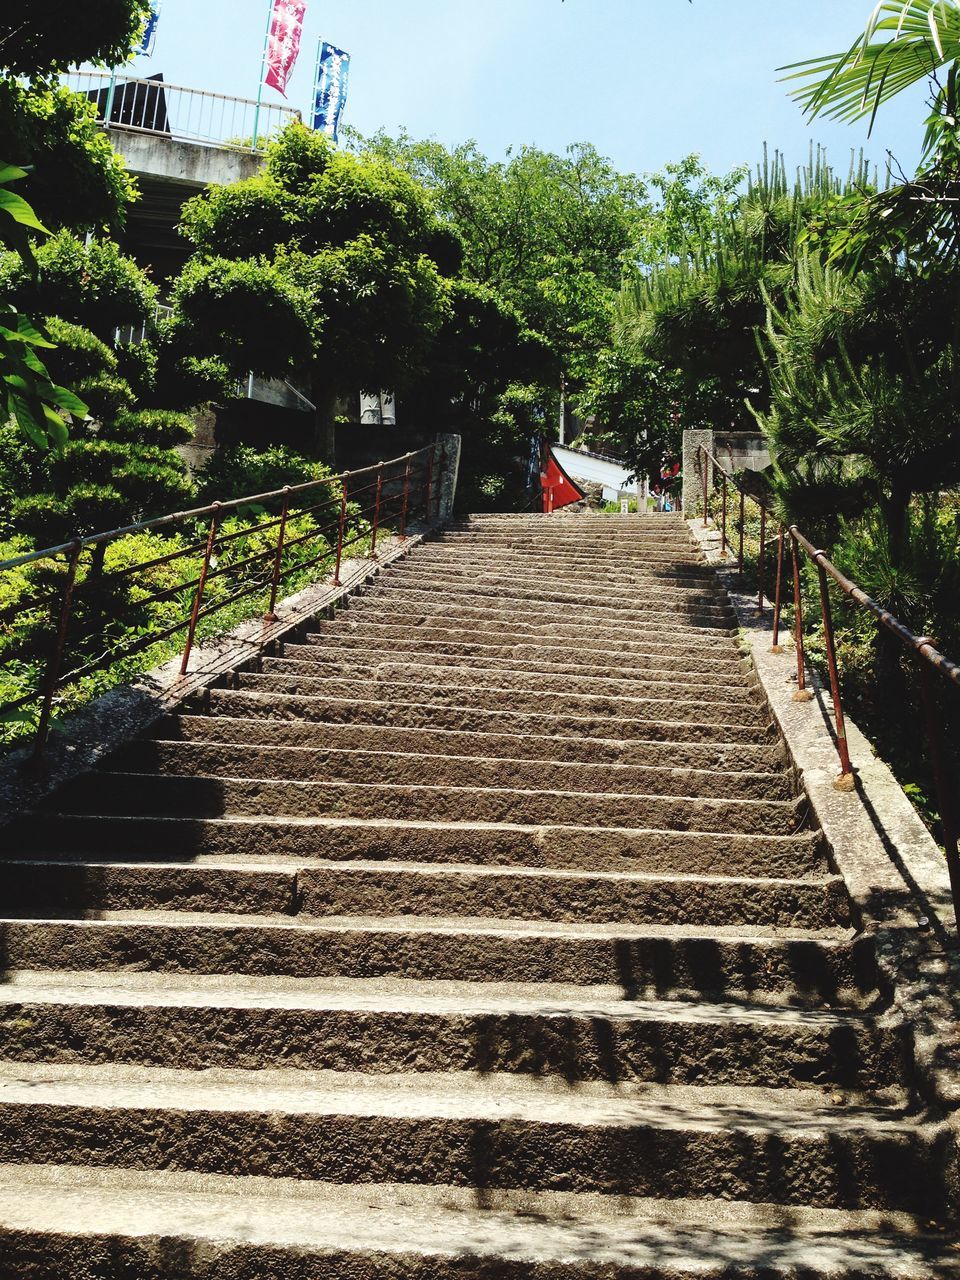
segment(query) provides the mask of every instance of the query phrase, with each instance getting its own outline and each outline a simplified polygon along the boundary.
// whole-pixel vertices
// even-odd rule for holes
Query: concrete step
[[[0,897],[8,917],[64,919],[90,917],[101,911],[168,910],[260,915],[279,913],[309,917],[378,915],[442,916],[644,924],[765,925],[817,930],[851,926],[849,902],[841,879],[827,876],[820,880],[612,872],[534,868],[508,869],[467,863],[457,864],[312,860],[283,867],[269,859],[255,858],[241,864],[209,858],[198,864],[132,862],[125,864],[29,860],[0,862]]]
[[[623,647],[624,653],[638,649],[648,652],[661,644],[670,649],[693,648],[702,654],[713,648],[728,655],[737,653],[734,644],[737,634],[733,626],[681,624],[675,618],[663,623],[639,620],[628,623],[572,621],[563,616],[554,617],[548,612],[539,617],[532,614],[522,617],[511,611],[498,614],[483,608],[469,609],[452,603],[416,609],[407,609],[384,602],[374,609],[370,601],[361,596],[352,600],[345,612],[353,619],[361,622],[412,629],[429,628],[470,633],[467,638],[480,643],[490,643],[489,636],[499,637],[492,642],[518,644],[526,639],[554,645],[563,640],[591,650]]]
[[[552,611],[576,614],[586,610],[598,617],[638,618],[648,616],[668,618],[699,616],[728,619],[731,615],[730,607],[720,590],[682,589],[673,584],[658,588],[642,583],[597,584],[590,580],[565,580],[562,585],[499,576],[487,578],[475,575],[456,578],[440,570],[433,574],[423,570],[406,576],[382,574],[364,595],[367,600],[395,599],[418,600],[438,595],[467,603],[495,601],[498,608],[516,608],[518,612],[534,608],[538,613],[556,605]]]
[[[937,1216],[945,1211],[945,1190],[938,1166],[946,1151],[946,1133],[894,1108],[834,1104],[803,1091],[594,1082],[566,1083],[507,1073],[406,1073],[374,1076],[364,1073],[216,1070],[194,1072],[151,1066],[0,1063],[0,1159],[155,1170],[173,1167],[200,1173],[359,1183],[402,1183],[673,1198],[715,1198],[845,1209],[888,1209]],[[777,1124],[777,1142],[770,1147],[770,1122]]]
[[[526,690],[483,680],[479,674],[471,684],[446,683],[425,685],[416,679],[390,679],[385,676],[372,679],[335,678],[320,674],[310,675],[242,672],[235,678],[240,691],[310,696],[354,701],[376,698],[386,702],[415,705],[423,696],[434,707],[452,706],[492,711],[506,707],[534,706],[545,715],[599,717],[612,730],[622,719],[628,722],[646,716],[664,716],[676,722],[730,722],[737,718],[744,726],[768,724],[771,715],[756,696],[740,689],[729,690],[725,699],[702,700],[692,688],[686,698],[678,698],[673,686],[644,695],[584,692],[553,685],[524,697]]]
[[[0,1168],[0,1248],[12,1274],[30,1280],[94,1277],[98,1280],[154,1280],[175,1275],[178,1280],[386,1280],[648,1280],[797,1280],[836,1280],[840,1277],[880,1280],[933,1280],[960,1275],[955,1246],[929,1229],[928,1218],[890,1212],[789,1209],[726,1201],[655,1201],[629,1197],[411,1185],[351,1185],[123,1169],[12,1165]]]
[[[614,568],[701,566],[706,562],[698,549],[678,541],[662,543],[645,539],[607,544],[584,544],[577,541],[563,539],[535,545],[537,558],[547,564],[552,557],[564,562],[568,568],[602,561]],[[500,555],[505,561],[531,552],[531,541],[525,537],[482,538],[469,534],[451,534],[445,537],[437,545],[464,561],[479,555]]]
[[[442,618],[413,628],[401,623],[377,622],[372,616],[363,622],[347,609],[340,612],[334,622],[314,622],[306,638],[308,645],[335,645],[345,647],[391,648],[400,653],[414,649],[445,654],[496,655],[546,663],[567,662],[577,656],[582,666],[615,664],[622,669],[642,669],[648,666],[679,668],[692,674],[705,673],[722,679],[725,672],[744,670],[744,659],[730,637],[696,639],[688,643],[673,634],[633,641],[628,632],[622,640],[607,641],[582,635],[576,640],[510,631],[480,633],[458,624],[444,625]]]
[[[219,742],[142,741],[132,744],[109,762],[110,767],[140,773],[160,772],[187,775],[303,781],[365,781],[374,778],[383,783],[486,787],[499,787],[508,779],[511,786],[525,790],[607,792],[623,794],[696,795],[701,797],[782,801],[794,798],[797,790],[785,769],[777,773],[684,768],[470,756],[420,754],[321,747],[246,746],[240,733],[236,739]]]
[[[648,767],[734,774],[740,772],[781,775],[787,764],[786,752],[776,741],[761,745],[745,743],[694,743],[569,737],[528,734],[461,732],[431,728],[393,728],[377,724],[327,724],[319,731],[316,723],[293,720],[237,719],[224,715],[183,715],[165,717],[152,729],[156,740],[202,743],[243,743],[249,747],[297,748],[337,753],[351,750],[478,759],[506,759],[533,764],[573,764],[585,766]]]
[[[340,861],[406,859],[427,862],[582,869],[771,876],[793,879],[821,878],[828,868],[821,834],[807,830],[787,837],[634,829],[404,820],[397,818],[362,819],[337,816],[300,818],[269,816],[197,819],[147,816],[120,817],[67,814],[36,814],[10,828],[7,846],[14,857],[74,858],[113,857],[127,862],[155,859],[190,862],[197,856],[326,858]]]
[[[904,1028],[894,1018],[730,1003],[718,1004],[625,999],[621,988],[364,980],[249,978],[118,972],[8,972],[0,989],[0,1058],[9,1061],[170,1065],[199,1070],[225,1066],[259,1071],[279,1062],[290,1068],[371,1073],[465,1071],[505,1072],[557,1077],[569,1083],[596,1080],[842,1090],[846,1095],[903,1105],[908,1099],[911,1068]]]
[[[340,917],[311,922],[279,916],[252,917],[173,912],[119,912],[93,920],[59,921],[13,919],[4,924],[5,968],[35,970],[132,970],[168,973],[298,977],[381,978],[475,982],[552,983],[593,986],[618,985],[631,998],[748,1000],[752,1003],[861,1007],[876,996],[876,966],[872,940],[839,930],[818,933],[794,929],[615,925],[487,919],[396,917]]]
[[[633,674],[614,677],[601,677],[591,673],[557,675],[551,670],[512,671],[502,667],[489,668],[475,661],[458,665],[419,664],[411,655],[398,662],[397,655],[366,661],[354,651],[335,668],[328,658],[318,668],[317,657],[298,659],[290,657],[263,658],[260,674],[332,680],[394,681],[417,682],[424,687],[473,687],[486,682],[495,687],[540,693],[548,689],[564,692],[596,694],[600,696],[649,696],[661,694],[682,699],[689,696],[690,678],[661,671],[642,677]],[[748,696],[745,691],[756,686],[745,676],[739,680],[701,686],[697,693],[704,701],[717,702]]]
[[[733,707],[727,723],[706,715],[702,704],[678,706],[667,702],[651,703],[644,716],[589,715],[572,709],[566,714],[551,715],[539,710],[509,710],[501,706],[494,709],[458,702],[454,705],[420,699],[408,703],[378,697],[341,697],[281,693],[261,687],[258,691],[251,688],[240,690],[212,689],[204,697],[202,705],[213,714],[237,718],[292,720],[329,724],[381,725],[387,728],[425,728],[469,732],[549,735],[553,733],[582,740],[607,739],[614,733],[627,742],[648,741],[769,745],[776,740],[770,723],[743,723]]]
[[[588,562],[578,558],[507,557],[496,555],[472,555],[440,554],[423,547],[407,560],[392,567],[386,580],[415,585],[417,581],[443,581],[468,591],[476,584],[487,586],[498,584],[532,588],[599,591],[618,599],[627,596],[670,593],[702,595],[712,603],[722,602],[724,596],[711,566],[686,564],[654,566],[624,564],[612,565],[604,558]]]
[[[802,823],[806,801],[709,800],[698,797],[527,790],[504,787],[488,788],[375,783],[303,782],[211,776],[154,775],[103,771],[88,774],[64,785],[46,806],[73,813],[128,815],[149,814],[200,818],[227,815],[279,815],[308,818],[321,814],[374,818],[389,815],[396,818],[534,824],[623,827],[642,825],[667,830],[790,836]]]
[[[702,631],[730,634],[735,630],[735,615],[731,609],[714,609],[708,606],[677,607],[658,611],[648,608],[610,607],[602,608],[592,604],[575,605],[512,599],[499,594],[487,598],[439,591],[416,591],[397,588],[391,591],[374,589],[353,599],[349,607],[357,616],[372,612],[385,617],[429,615],[438,611],[445,617],[493,622],[514,620],[536,626],[556,620],[592,634],[609,634],[632,630],[638,633],[664,631],[690,635]]]
[[[572,651],[547,647],[532,649],[525,646],[492,646],[461,643],[444,648],[439,642],[426,642],[367,634],[349,627],[313,636],[306,644],[284,643],[280,648],[280,655],[294,660],[317,662],[328,665],[344,662],[405,661],[411,668],[429,666],[477,667],[489,671],[513,671],[539,675],[542,681],[568,676],[590,676],[594,678],[668,679],[677,675],[678,657],[670,655],[621,655],[618,662],[611,653],[605,660],[600,653],[586,660]],[[682,661],[683,674],[688,683],[693,674],[709,674],[720,684],[742,684],[753,679],[742,659],[733,655],[724,660],[685,657]]]
[[[198,864],[178,861],[152,863],[142,860],[128,862],[17,860],[0,860],[0,901],[6,917],[63,919],[91,917],[102,911],[167,910],[211,914],[296,915],[301,907],[297,884],[299,864],[283,866],[264,858],[240,861],[208,860]]]
[[[357,862],[307,865],[296,878],[301,913],[306,916],[411,915],[607,923],[705,925],[711,927],[760,925],[812,930],[851,927],[850,906],[842,880],[826,876],[822,881],[788,880],[673,874],[667,877],[637,872],[580,872],[571,870],[490,868],[476,865],[399,863],[387,865]]]

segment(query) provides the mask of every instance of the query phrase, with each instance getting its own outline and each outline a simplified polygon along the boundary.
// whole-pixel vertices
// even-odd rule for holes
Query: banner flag
[[[161,8],[162,0],[150,0],[150,13],[142,37],[140,45],[135,51],[136,55],[149,57],[153,54]]]
[[[320,50],[314,97],[313,128],[325,134],[337,143],[341,118],[347,97],[350,61],[350,55],[322,40]]]
[[[307,6],[306,0],[275,0],[267,45],[265,83],[286,97],[286,87],[294,68],[299,53],[304,19]]]

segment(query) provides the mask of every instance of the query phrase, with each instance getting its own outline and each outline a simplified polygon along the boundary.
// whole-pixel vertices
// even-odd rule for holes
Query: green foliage
[[[8,476],[0,485],[13,491],[8,514],[14,530],[31,535],[40,546],[57,544],[79,534],[85,535],[150,517],[184,503],[193,493],[184,464],[173,448],[193,434],[189,420],[171,412],[134,410],[135,396],[129,384],[120,376],[117,355],[88,330],[53,319],[48,328],[59,345],[48,354],[51,371],[79,389],[93,416],[74,428],[73,435],[54,452],[24,454],[9,426],[0,433],[0,476]]]
[[[156,309],[157,291],[144,271],[111,240],[94,239],[87,243],[68,231],[62,231],[42,242],[34,251],[35,270],[16,253],[0,255],[0,294],[8,297],[18,306],[35,314],[52,316],[84,326],[105,341],[112,342],[115,330],[126,325],[139,325],[152,321]]]
[[[249,495],[272,492],[287,486],[294,486],[325,478],[333,473],[324,464],[306,458],[285,446],[275,445],[261,451],[246,445],[222,446],[214,453],[197,477],[198,499],[202,504],[237,499]]]
[[[37,352],[53,350],[53,345],[35,323],[10,303],[0,300],[0,424],[15,421],[22,432],[39,447],[62,446],[68,437],[66,419],[68,415],[86,416],[87,407],[76,395],[55,381]],[[16,193],[9,190],[9,185],[26,177],[25,172],[13,166],[0,167],[0,246],[14,251],[18,260],[32,265],[33,255],[28,237],[30,233],[46,234],[29,203]]]
[[[0,63],[12,73],[36,79],[84,62],[115,66],[126,61],[142,30],[149,12],[148,0],[44,0],[43,5],[12,5],[0,18]]]
[[[96,108],[83,97],[61,87],[48,88],[35,84],[25,85],[12,78],[0,76],[0,156],[12,157],[18,165],[31,168],[31,200],[43,221],[53,228],[68,227],[82,231],[122,225],[126,206],[136,198],[136,187],[104,131],[96,123]]]
[[[175,312],[169,333],[171,348],[182,357],[191,349],[213,357],[236,375],[251,369],[266,376],[289,376],[292,371],[309,379],[323,422],[331,422],[335,394],[388,385],[403,390],[425,366],[427,351],[449,312],[448,288],[432,255],[443,245],[442,229],[425,191],[406,173],[382,159],[334,151],[323,136],[294,123],[269,147],[266,171],[253,180],[210,191],[186,204],[182,230],[198,251],[173,289]]]
[[[873,11],[863,33],[846,52],[812,59],[782,69],[793,73],[786,79],[806,82],[793,93],[810,118],[820,115],[849,122],[869,114],[871,129],[879,107],[898,94],[916,84],[933,79],[940,69],[960,59],[960,7],[955,0],[881,0]],[[933,138],[928,131],[926,153],[932,152]]]
[[[170,299],[175,311],[169,336],[179,349],[204,351],[206,358],[217,358],[239,378],[250,370],[258,374],[283,375],[308,360],[317,323],[311,298],[291,276],[277,265],[260,257],[235,261],[224,257],[192,258],[174,285]]]
[[[831,513],[855,516],[873,508],[882,512],[891,556],[895,563],[905,551],[906,523],[912,496],[960,483],[960,423],[956,411],[960,389],[960,361],[953,336],[960,324],[960,275],[956,270],[918,279],[890,264],[852,279],[807,259],[799,265],[796,293],[779,308],[771,304],[765,336],[765,354],[772,393],[770,412],[756,412],[774,451],[779,490],[791,516],[813,522]]]
[[[634,276],[622,291],[615,324],[617,346],[636,359],[645,358],[682,373],[691,397],[713,399],[714,425],[748,426],[746,397],[763,406],[769,397],[765,367],[753,336],[765,321],[768,302],[781,303],[794,286],[799,248],[811,220],[821,217],[827,202],[868,186],[869,174],[862,162],[842,183],[818,150],[791,185],[782,156],[766,157],[733,210],[724,219],[713,224],[711,238],[691,247],[689,253],[648,273]]]

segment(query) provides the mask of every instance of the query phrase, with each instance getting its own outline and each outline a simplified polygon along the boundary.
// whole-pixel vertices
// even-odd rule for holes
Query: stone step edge
[[[357,859],[347,861],[310,857],[289,857],[282,861],[253,855],[248,859],[208,855],[201,861],[182,862],[157,859],[129,862],[113,859],[101,861],[84,858],[69,862],[29,857],[0,859],[0,884],[4,870],[13,868],[42,870],[48,872],[77,868],[139,872],[164,871],[185,872],[228,870],[255,878],[283,874],[295,879],[298,871],[327,871],[347,877],[368,874],[400,877],[413,875],[438,879],[471,876],[479,879],[516,878],[534,881],[624,883],[654,886],[668,884],[763,888],[795,887],[799,890],[825,889],[842,883],[842,877],[832,873],[807,877],[735,876],[682,872],[615,871],[568,868],[509,866],[464,862],[435,863],[418,861]]]
[[[594,801],[599,803],[655,801],[713,807],[748,807],[755,810],[768,809],[799,811],[806,799],[800,796],[788,800],[707,798],[696,796],[606,792],[570,791],[542,788],[472,787],[458,785],[330,780],[306,781],[286,778],[282,779],[236,776],[229,774],[193,774],[120,772],[105,769],[94,775],[104,784],[115,778],[120,786],[125,779],[130,783],[183,781],[214,784],[228,782],[246,786],[266,785],[299,788],[349,789],[369,794],[377,790],[406,794],[439,793],[491,796],[515,795],[519,797],[531,796]]]
[[[718,767],[702,768],[692,766],[580,760],[568,761],[545,758],[451,754],[329,746],[307,746],[252,744],[230,738],[218,738],[214,741],[153,738],[143,740],[146,745],[167,748],[162,754],[220,749],[276,753],[281,757],[286,753],[294,752],[326,757],[364,758],[372,763],[387,760],[405,761],[412,765],[441,758],[446,763],[466,766],[489,765],[508,770],[512,767],[555,769],[560,773],[584,769],[623,775],[625,782],[628,776],[636,775],[639,780],[652,773],[689,778],[702,774],[734,782],[779,782],[790,776],[786,766],[768,770],[729,770]],[[351,780],[330,778],[314,780],[333,782]],[[656,744],[668,750],[668,744]],[[597,794],[579,791],[575,794]],[[270,780],[289,780],[282,777]]]
[[[667,751],[678,749],[716,751],[728,750],[760,753],[779,752],[784,763],[774,767],[778,770],[787,767],[785,754],[775,739],[762,743],[726,742],[719,739],[706,742],[677,742],[661,739],[631,739],[626,742],[620,739],[598,737],[587,740],[575,736],[555,735],[513,734],[495,731],[452,729],[439,726],[393,726],[370,722],[343,723],[331,722],[326,727],[330,732],[362,730],[374,733],[432,735],[442,742],[447,738],[469,736],[476,739],[507,739],[519,741],[562,742],[589,745],[597,744],[622,748],[625,752],[651,747]],[[229,732],[238,731],[231,726],[242,725],[303,727],[317,722],[297,720],[282,720],[252,716],[238,717],[221,714],[215,715],[181,712],[165,717],[156,724],[162,736],[165,723],[172,719],[211,725],[224,724]],[[219,738],[186,739],[157,736],[152,740],[170,742],[220,742]],[[573,760],[564,761],[554,757],[536,757],[547,763],[579,763]]]
[[[0,1109],[13,1105],[142,1112],[166,1110],[240,1115],[337,1116],[467,1120],[500,1124],[513,1121],[589,1129],[650,1127],[659,1130],[726,1131],[789,1134],[817,1138],[840,1132],[933,1138],[941,1124],[921,1115],[902,1115],[898,1106],[841,1104],[810,1090],[744,1085],[738,1087],[585,1081],[572,1086],[562,1080],[500,1072],[385,1073],[372,1076],[362,1072],[281,1068],[262,1069],[218,1068],[202,1070],[120,1064],[0,1063]]]
[[[0,987],[0,1006],[30,1003],[61,1004],[66,997],[71,1004],[93,1007],[108,1005],[201,1008],[228,1008],[407,1013],[531,1014],[549,1017],[596,1017],[639,1022],[669,1021],[734,1027],[746,1024],[769,1028],[824,1030],[827,1034],[840,1027],[867,1027],[880,1031],[896,1031],[902,1024],[899,1016],[888,1007],[819,1009],[753,1003],[732,997],[721,1002],[627,997],[619,987],[575,987],[544,983],[488,983],[427,979],[336,979],[166,973],[147,971],[59,970],[8,970]]]
[[[23,1246],[31,1260],[45,1255],[71,1266],[106,1254],[112,1261],[102,1280],[117,1280],[164,1264],[171,1254],[183,1260],[176,1280],[209,1280],[211,1259],[218,1274],[248,1274],[251,1249],[279,1261],[289,1254],[290,1275],[300,1277],[341,1263],[340,1275],[371,1276],[400,1265],[411,1280],[461,1280],[476,1261],[488,1276],[495,1265],[508,1280],[530,1280],[557,1271],[572,1280],[644,1274],[719,1280],[721,1276],[765,1274],[785,1280],[796,1275],[799,1263],[811,1278],[872,1275],[921,1280],[960,1275],[955,1251],[923,1221],[903,1212],[790,1207],[788,1228],[780,1207],[727,1201],[656,1200],[585,1193],[485,1191],[480,1204],[476,1188],[393,1184],[333,1185],[287,1179],[64,1166],[0,1165],[0,1237],[4,1251]]]

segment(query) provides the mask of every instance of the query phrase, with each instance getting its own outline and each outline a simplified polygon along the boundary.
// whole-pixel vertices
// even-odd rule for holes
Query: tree
[[[614,329],[621,347],[636,358],[652,360],[683,375],[686,400],[711,401],[714,424],[748,424],[747,397],[758,407],[768,403],[769,385],[755,335],[765,322],[768,302],[780,304],[794,287],[799,250],[812,221],[823,217],[834,199],[856,190],[869,189],[869,173],[863,162],[841,183],[819,150],[791,185],[782,156],[766,157],[733,208],[714,221],[708,239],[691,241],[686,251],[652,270],[634,274],[623,289]]]
[[[274,376],[306,377],[318,409],[315,445],[320,453],[330,457],[334,405],[339,394],[391,385],[402,391],[424,369],[429,348],[449,312],[449,286],[442,269],[456,270],[459,248],[436,217],[427,194],[408,175],[384,160],[334,151],[323,136],[293,123],[269,149],[265,171],[254,179],[204,193],[185,206],[182,230],[197,252],[172,290],[174,314],[169,340],[182,352],[192,348],[209,351],[239,376],[249,370]]]
[[[557,392],[562,378],[571,392],[582,383],[585,369],[608,335],[610,315],[624,265],[630,259],[650,204],[645,183],[632,175],[622,175],[589,144],[576,144],[559,156],[530,146],[508,154],[505,162],[490,162],[471,141],[449,151],[439,143],[378,134],[369,139],[353,139],[362,154],[381,156],[404,168],[431,192],[437,210],[463,243],[465,276],[496,291],[520,316],[525,327],[545,339],[555,355]]]
[[[83,240],[67,231],[60,231],[35,246],[32,267],[16,253],[0,254],[0,293],[34,314],[53,316],[86,327],[102,340],[112,343],[117,329],[128,326],[143,326],[153,321],[157,303],[157,290],[146,273],[111,240],[97,239]]]
[[[909,512],[913,496],[960,484],[960,358],[954,337],[960,323],[960,272],[956,269],[918,278],[889,262],[851,278],[808,257],[800,263],[796,290],[782,306],[771,305],[762,345],[772,390],[770,411],[756,411],[775,458],[777,486],[792,518],[835,535],[838,517],[856,518],[873,508],[881,513],[886,551],[894,571],[903,565],[907,545]]]
[[[57,544],[73,537],[131,523],[174,508],[190,496],[191,488],[186,467],[174,447],[192,436],[192,422],[176,412],[138,409],[140,386],[122,377],[118,355],[88,330],[51,318],[46,325],[56,345],[47,356],[52,375],[77,388],[91,414],[58,449],[44,453],[20,450],[9,427],[0,432],[0,469],[10,496],[9,515],[12,531],[29,534],[39,545]]]
[[[135,187],[97,122],[95,107],[83,97],[57,85],[57,76],[70,66],[89,61],[118,65],[127,59],[149,12],[149,0],[50,0],[42,5],[21,5],[0,20],[0,92],[0,153],[21,167],[32,168],[31,199],[42,221],[53,227],[71,226],[82,230],[121,225],[125,208],[135,196]]]
[[[29,76],[34,79],[51,76],[67,67],[85,62],[95,62],[115,67],[126,60],[149,16],[149,0],[45,0],[42,6],[12,6],[6,14],[0,14],[0,63],[15,75]]]

